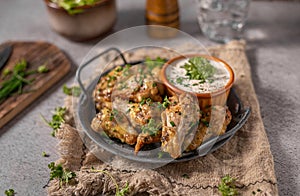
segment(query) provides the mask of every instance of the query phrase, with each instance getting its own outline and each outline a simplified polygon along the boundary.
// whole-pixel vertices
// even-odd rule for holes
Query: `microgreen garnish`
[[[158,151],[158,158],[162,158],[164,153],[160,151],[159,153]]]
[[[71,87],[67,87],[65,84],[63,87],[63,92],[67,95],[77,97],[79,97],[81,93],[81,91],[80,87],[76,86]]]
[[[148,124],[144,125],[141,127],[142,133],[147,133],[151,136],[152,136],[156,135],[159,130],[160,130],[162,125],[161,126],[161,122],[156,122],[154,119],[150,118],[148,122]]]
[[[163,103],[162,104],[164,108],[167,108],[171,103],[168,99],[167,95],[164,99]]]
[[[166,61],[166,60],[159,57],[157,57],[157,58],[153,60],[148,57],[147,57],[144,63],[146,63],[144,64],[148,67],[150,71],[154,69],[156,67],[161,67]]]
[[[201,119],[201,121],[206,127],[210,127],[209,126],[210,123],[207,121],[203,119]]]
[[[174,127],[177,125],[172,121],[170,121],[171,126]]]
[[[228,175],[224,176],[221,180],[221,182],[218,187],[218,190],[221,192],[222,196],[231,196],[238,195],[238,191],[236,190],[235,185],[236,179],[233,178]]]
[[[118,72],[122,71],[124,69],[120,66],[119,65],[116,69],[115,67],[115,71]]]
[[[186,75],[189,76],[189,79],[192,79],[204,81],[210,77],[215,73],[216,69],[216,68],[212,66],[210,62],[206,58],[200,57],[192,57],[194,58],[190,58],[189,61],[182,66],[186,71]]]
[[[48,163],[48,167],[50,170],[50,180],[54,180],[52,179],[57,178],[59,180],[60,184],[61,187],[64,182],[67,183],[72,179],[76,177],[76,174],[73,172],[67,170],[63,168],[61,164],[55,165],[54,161],[53,163],[52,161],[49,165]]]
[[[129,70],[131,66],[132,65],[128,64],[124,66],[126,67],[123,68],[122,74],[125,76],[128,76],[129,74]]]
[[[142,98],[141,103],[140,101],[140,105],[144,105],[146,102],[145,98]]]
[[[176,81],[178,84],[182,84],[183,80],[183,78],[182,77],[178,77],[176,80]]]

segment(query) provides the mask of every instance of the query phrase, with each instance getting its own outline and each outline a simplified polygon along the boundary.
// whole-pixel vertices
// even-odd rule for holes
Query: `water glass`
[[[196,0],[198,9],[198,20],[202,31],[205,36],[214,41],[225,43],[233,39],[240,39],[242,36],[243,28],[245,24],[247,17],[249,6],[251,0]]]

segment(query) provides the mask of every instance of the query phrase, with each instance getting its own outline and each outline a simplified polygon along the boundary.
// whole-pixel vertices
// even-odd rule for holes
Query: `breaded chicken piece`
[[[200,115],[200,111],[198,101],[196,97],[189,94],[180,94],[177,102],[172,100],[177,98],[171,98],[171,104],[161,115],[163,124],[161,141],[162,143],[161,147],[162,151],[167,152],[172,156],[170,157],[176,158],[180,157],[182,153],[186,148],[185,141],[186,139],[190,140],[194,137],[199,121]]]
[[[204,114],[200,121],[196,134],[192,142],[191,142],[186,150],[187,152],[190,151],[194,150],[200,146],[203,142],[211,138],[212,137],[224,134],[232,118],[230,110],[226,107],[220,106],[214,106],[208,113]],[[211,115],[215,116],[212,119],[211,116]],[[211,122],[210,121],[211,118]]]
[[[103,131],[110,137],[120,139],[120,141],[126,143],[130,145],[134,145],[137,141],[137,138],[138,134],[131,126],[127,120],[125,116],[125,119],[123,116],[112,111],[107,108],[103,108],[92,121],[91,126],[93,130],[97,132],[101,132]],[[118,121],[121,121],[121,123],[117,123],[116,119],[114,118],[118,118]]]

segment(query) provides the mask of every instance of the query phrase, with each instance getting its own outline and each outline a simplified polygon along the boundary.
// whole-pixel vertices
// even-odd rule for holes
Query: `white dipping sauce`
[[[169,82],[175,86],[180,89],[188,92],[199,93],[210,93],[221,89],[224,88],[229,81],[230,77],[230,73],[229,72],[226,68],[224,64],[211,60],[208,59],[211,65],[216,68],[216,70],[212,77],[209,78],[204,81],[200,82],[199,80],[191,79],[186,75],[186,71],[182,66],[186,63],[187,63],[189,59],[185,59],[183,60],[179,60],[174,62],[166,68],[166,75]]]

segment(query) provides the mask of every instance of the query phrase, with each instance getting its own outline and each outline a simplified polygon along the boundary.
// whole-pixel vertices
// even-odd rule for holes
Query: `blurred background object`
[[[202,31],[205,36],[214,41],[225,43],[233,39],[238,39],[242,38],[242,34],[243,30],[247,17],[249,6],[251,0],[196,0],[197,3],[198,19],[199,24]]]
[[[160,28],[155,26],[148,26],[148,32],[149,36],[160,39],[166,38],[170,38],[176,36],[177,32],[177,30],[180,26],[179,18],[179,8],[178,1],[176,0],[147,0],[146,3],[145,14],[146,24],[149,25],[159,25],[169,27],[173,27],[171,28]],[[177,28],[173,30],[172,28]]]
[[[55,31],[64,36],[72,40],[77,41],[83,41],[95,38],[107,32],[112,28],[115,23],[116,19],[116,4],[115,0],[96,0],[91,4],[79,4],[79,6],[72,7],[70,6],[74,4],[66,4],[64,0],[59,1],[57,0],[43,0],[47,6],[48,14],[49,21],[51,26]],[[79,1],[73,1],[78,3]]]
[[[149,25],[159,25],[171,27],[175,28],[179,28],[179,10],[178,1],[176,0],[147,0],[146,5],[146,23]]]

